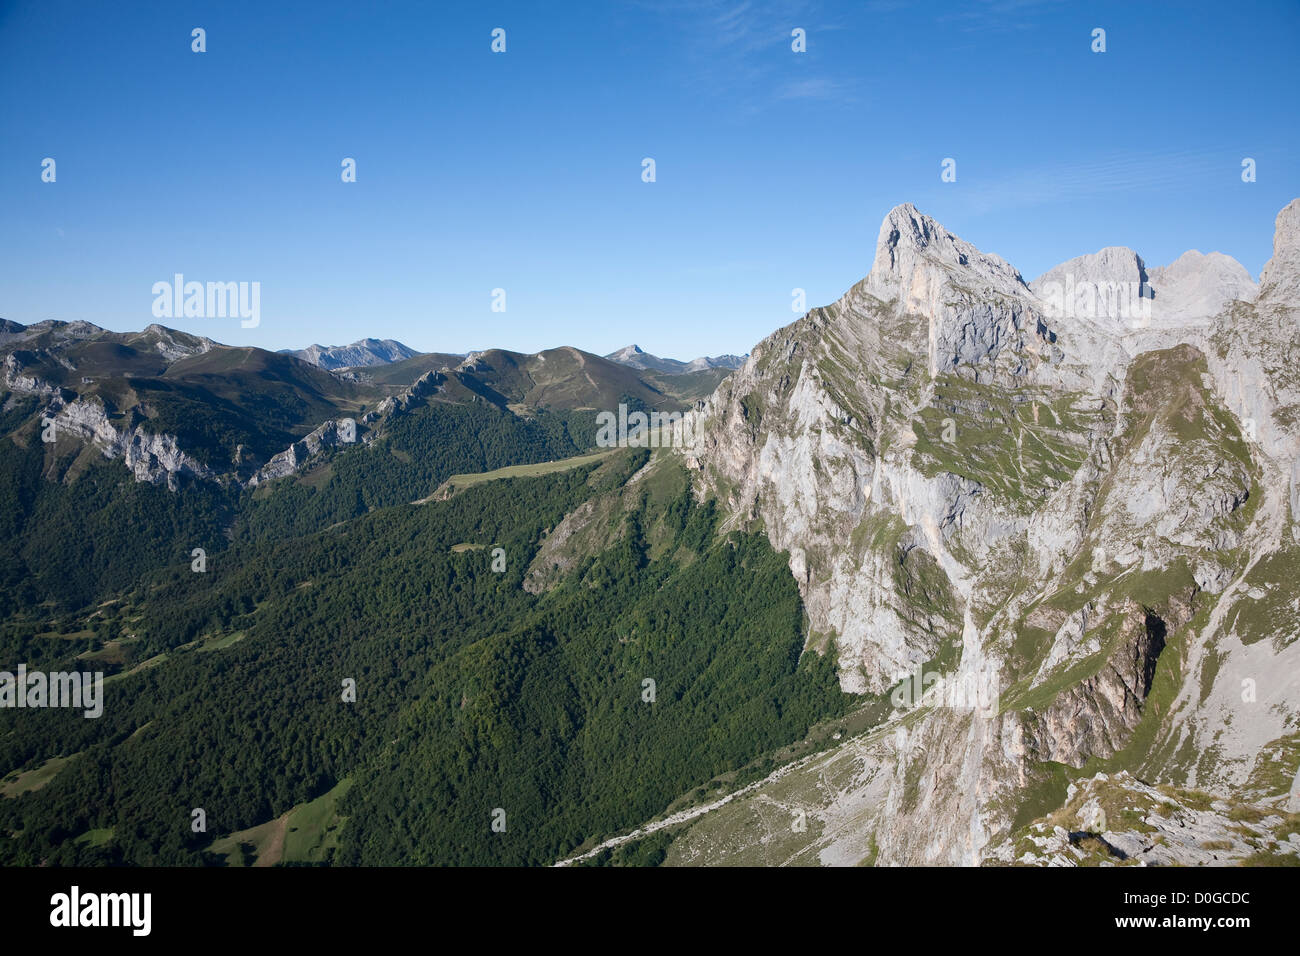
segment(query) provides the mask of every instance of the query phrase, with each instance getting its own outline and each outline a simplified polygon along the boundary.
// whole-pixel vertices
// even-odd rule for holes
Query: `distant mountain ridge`
[[[303,349],[283,349],[279,351],[329,371],[369,368],[395,364],[426,356],[434,356],[439,366],[451,357],[460,358],[478,353],[423,353],[393,339],[364,338],[345,346],[326,346],[315,344]],[[688,374],[716,369],[734,370],[742,366],[746,357],[729,354],[699,357],[689,361],[684,361],[656,356],[633,344],[606,355],[605,359],[638,371],[648,371],[671,375]]]
[[[316,344],[300,350],[284,349],[279,351],[284,354],[290,354],[304,361],[330,371],[348,368],[365,368],[405,360],[421,353],[395,340],[387,339],[364,338],[345,346],[324,346]]]
[[[21,443],[30,441],[43,419],[54,423],[56,433],[78,437],[83,464],[99,457],[121,459],[136,480],[177,489],[182,478],[235,482],[248,487],[298,472],[315,456],[339,444],[368,443],[397,413],[433,402],[442,408],[487,403],[523,421],[543,412],[579,423],[622,404],[663,411],[681,411],[711,393],[728,369],[674,375],[632,368],[568,346],[528,354],[492,348],[467,354],[421,353],[393,340],[364,339],[350,346],[272,352],[250,346],[227,346],[204,337],[154,324],[139,332],[112,332],[85,321],[46,320],[28,325],[0,318],[0,414]],[[578,441],[595,440],[577,423]]]
[[[728,354],[712,357],[700,357],[687,362],[657,356],[644,351],[635,343],[604,356],[606,359],[640,370],[649,370],[667,374],[684,374],[718,368],[734,370],[743,366],[746,356],[739,356]]]

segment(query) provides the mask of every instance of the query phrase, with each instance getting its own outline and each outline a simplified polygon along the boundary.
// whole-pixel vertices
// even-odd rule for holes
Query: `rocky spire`
[[[963,283],[1006,294],[1019,295],[1028,291],[1019,272],[999,256],[984,252],[952,233],[934,219],[921,213],[910,202],[894,207],[885,217],[880,228],[873,265],[867,281],[868,291],[882,300],[898,299],[903,306],[927,297],[956,273],[962,274]]]
[[[1260,300],[1268,300],[1273,304],[1286,304],[1293,308],[1300,299],[1300,197],[1293,200],[1279,212],[1275,220],[1274,249],[1272,257],[1264,267],[1260,277]]]

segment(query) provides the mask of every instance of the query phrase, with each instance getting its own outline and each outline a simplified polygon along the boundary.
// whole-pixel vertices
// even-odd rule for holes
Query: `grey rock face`
[[[1293,310],[1300,299],[1300,199],[1295,199],[1280,211],[1276,219],[1273,256],[1260,273],[1260,294],[1276,307],[1289,305]]]
[[[54,421],[57,433],[70,433],[79,439],[98,448],[106,458],[121,458],[137,481],[174,487],[175,475],[214,480],[216,476],[207,466],[188,455],[179,448],[175,436],[148,432],[140,425],[128,430],[119,430],[108,419],[102,405],[97,402],[77,400],[66,404],[57,396],[46,409],[45,415]]]
[[[59,393],[58,387],[25,370],[21,361],[15,353],[10,353],[5,356],[3,364],[4,370],[4,385],[7,390],[18,393],[45,396],[52,396]]]
[[[646,352],[634,343],[603,357],[615,362],[639,370],[652,370],[672,374],[683,374],[717,368],[737,369],[743,364],[745,356],[725,355],[710,357],[700,357],[686,362],[657,356]]]
[[[882,302],[892,303],[896,313],[924,316],[928,321],[928,355],[931,372],[995,358],[1005,349],[1045,351],[1052,338],[1038,303],[1018,271],[998,256],[983,253],[907,203],[892,209],[881,225],[873,265],[865,283],[865,291]]]
[[[809,643],[835,654],[845,692],[883,695],[913,666],[931,666],[947,685],[977,678],[1001,690],[994,709],[948,707],[934,695],[899,710],[883,725],[808,761],[780,769],[751,793],[702,818],[674,842],[669,862],[974,863],[1007,836],[1017,805],[1052,767],[1127,753],[1138,728],[1150,722],[1146,770],[1160,782],[1227,790],[1270,779],[1300,779],[1300,768],[1279,760],[1300,718],[1300,598],[1270,640],[1251,603],[1278,608],[1300,536],[1300,336],[1296,334],[1300,268],[1300,200],[1278,216],[1275,253],[1257,289],[1243,268],[1227,256],[1192,252],[1150,271],[1134,251],[1116,246],[1063,264],[1027,286],[1012,266],[975,248],[906,204],[885,216],[870,275],[830,306],[819,308],[757,345],[744,365],[693,411],[698,440],[682,453],[700,494],[719,498],[735,526],[758,525],[788,558],[809,617]],[[1054,309],[1043,283],[1068,275],[1077,283],[1131,283],[1151,315],[1142,323]],[[772,811],[797,805],[821,824],[812,840],[773,840]],[[1173,689],[1158,708],[1146,704],[1161,673]],[[1252,793],[1274,801],[1292,798],[1260,782]],[[1258,690],[1260,706],[1242,707],[1243,682]]]
[[[211,351],[215,344],[211,339],[196,336],[180,335],[158,324],[152,324],[145,329],[143,335],[155,339],[154,346],[159,353],[170,362]]]
[[[992,863],[1015,863],[1045,866],[1187,866],[1230,865],[1255,856],[1271,864],[1300,853],[1300,828],[1288,823],[1285,814],[1231,800],[1215,799],[1169,787],[1157,788],[1124,771],[1114,775],[1100,774],[1068,788],[1065,806],[1045,820],[1036,821],[1014,838],[991,847],[985,858]]]
[[[355,422],[350,424],[340,420],[329,420],[284,451],[277,454],[251,477],[247,483],[249,487],[297,473],[305,463],[325,449],[357,443],[358,439]]]
[[[427,372],[399,395],[384,399],[373,411],[366,414],[362,420],[368,424],[375,422],[388,415],[405,411],[430,396],[438,393],[447,380],[446,374],[449,370]],[[472,364],[473,352],[467,362]]]
[[[1121,622],[1117,642],[1093,675],[1065,688],[1046,707],[1024,711],[1024,742],[1035,758],[1081,767],[1090,756],[1109,757],[1121,749],[1140,720],[1169,627],[1181,625],[1190,616],[1185,605],[1181,605],[1181,619],[1167,623],[1129,600],[1117,614]]]
[[[309,363],[330,371],[353,368],[364,368],[388,364],[416,356],[420,353],[395,340],[366,338],[345,346],[330,346],[312,345],[302,350],[284,350],[287,354],[291,354]]]

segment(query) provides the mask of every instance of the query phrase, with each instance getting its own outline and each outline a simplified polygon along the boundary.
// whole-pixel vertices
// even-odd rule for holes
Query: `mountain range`
[[[1300,199],[1277,214],[1272,257],[1256,281],[1230,256],[1192,251],[1161,268],[1120,246],[1066,261],[1032,281],[906,203],[885,215],[867,274],[841,296],[758,342],[747,356],[674,362],[629,347],[604,358],[575,349],[407,355],[391,340],[294,355],[231,347],[157,326],[126,335],[75,322],[1,326],[4,534],[0,666],[103,668],[110,673],[102,719],[52,711],[0,714],[0,860],[31,864],[454,863],[934,865],[1184,865],[1295,862],[1300,845]],[[600,440],[599,417],[619,409],[672,414],[652,447]],[[179,825],[203,805],[211,833]]]
[[[639,346],[632,344],[605,356],[607,359],[641,370],[653,370],[670,374],[679,374],[719,368],[734,370],[742,365],[746,356],[724,355],[713,357],[702,357],[686,362],[659,357],[643,351]]]
[[[280,354],[289,354],[310,364],[332,371],[370,368],[420,357],[422,353],[392,339],[365,338],[346,346],[322,346],[317,344],[299,350],[285,349]],[[642,371],[653,371],[669,374],[683,374],[720,368],[733,370],[743,364],[744,356],[727,355],[697,358],[688,362],[659,357],[645,352],[636,345],[631,345],[603,357],[609,360]],[[430,353],[437,356],[437,361],[448,361],[452,358],[464,358],[464,354],[453,356],[447,353]]]
[[[419,352],[391,339],[364,338],[346,346],[323,346],[315,344],[301,350],[281,350],[311,364],[330,370],[361,368],[391,363],[416,356]]]

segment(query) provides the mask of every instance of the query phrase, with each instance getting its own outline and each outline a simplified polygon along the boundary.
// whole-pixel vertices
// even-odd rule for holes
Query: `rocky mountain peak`
[[[343,346],[323,346],[317,343],[300,350],[280,350],[285,354],[290,354],[306,362],[331,371],[352,368],[366,368],[398,362],[421,354],[396,340],[388,339],[365,338]]]
[[[1219,270],[1228,271],[1244,276],[1246,280],[1252,282],[1248,271],[1232,257],[1216,251],[1205,254],[1195,249],[1185,252],[1171,263],[1165,266],[1156,267],[1156,271],[1172,275],[1188,274],[1209,268]]]
[[[1194,249],[1185,252],[1170,264],[1154,268],[1151,272],[1152,276],[1168,284],[1209,276],[1252,296],[1255,290],[1255,282],[1242,264],[1232,257],[1216,251],[1206,254]]]
[[[1293,200],[1278,213],[1275,222],[1273,255],[1262,271],[1260,278],[1260,299],[1267,298],[1293,303],[1300,297],[1300,197]]]
[[[895,207],[885,216],[879,231],[874,261],[867,282],[868,291],[882,300],[898,299],[905,306],[942,274],[963,273],[968,283],[972,278],[991,291],[1017,295],[1028,290],[1019,272],[999,256],[984,252],[952,233],[934,219],[922,213],[910,202]]]
[[[874,262],[869,275],[837,304],[837,311],[853,324],[865,320],[902,352],[926,356],[931,377],[959,365],[987,365],[990,375],[996,366],[1009,375],[1038,362],[1025,356],[1032,351],[1040,358],[1048,358],[1053,332],[1042,322],[1042,309],[1019,272],[1001,257],[981,251],[908,203],[893,208],[881,223]]]
[[[1234,300],[1253,301],[1257,293],[1256,284],[1244,266],[1233,258],[1218,252],[1203,254],[1196,250],[1188,250],[1171,264],[1151,269],[1150,280],[1155,290],[1155,305],[1157,316],[1166,316],[1170,321],[1208,318],[1217,314],[1226,303]]]
[[[1172,263],[1148,270],[1141,256],[1128,247],[1114,246],[1058,264],[1029,284],[1034,293],[1048,305],[1048,313],[1087,319],[1110,332],[1123,333],[1149,328],[1173,328],[1207,322],[1232,300],[1253,301],[1257,289],[1247,270],[1233,258],[1214,251],[1207,255],[1191,249]]]
[[[1076,282],[1131,281],[1146,282],[1148,278],[1144,261],[1134,250],[1124,246],[1108,246],[1094,253],[1076,257],[1054,267],[1033,281],[1030,285],[1036,291],[1047,282],[1063,280],[1067,274],[1072,275]]]
[[[662,357],[646,352],[639,345],[633,344],[603,356],[609,360],[639,370],[651,370],[671,374],[689,373],[718,368],[735,369],[743,365],[744,357],[729,354],[711,357],[707,356],[699,357],[687,362]]]
[[[612,361],[627,365],[634,365],[641,368],[640,362],[647,353],[636,344],[631,344],[605,356]]]
[[[1069,319],[1068,325],[1076,326],[1079,319],[1114,333],[1150,325],[1150,302],[1154,297],[1144,261],[1133,249],[1125,246],[1108,246],[1096,252],[1072,258],[1050,269],[1029,284],[1033,292],[1043,303],[1049,316]]]
[[[1300,644],[1292,620],[1300,478],[1293,423],[1299,420],[1292,306],[1300,296],[1300,200],[1283,211],[1259,298],[1277,289],[1273,321],[1259,323],[1251,306],[1221,307],[1254,294],[1248,272],[1228,256],[1191,251],[1150,273],[1135,250],[1115,245],[1061,264],[1027,287],[1009,264],[974,248],[907,203],[885,216],[869,280],[763,341],[750,364],[723,382],[698,411],[700,440],[686,451],[686,464],[736,527],[760,530],[787,558],[808,618],[809,647],[826,634],[845,692],[891,694],[894,726],[775,779],[675,845],[692,860],[739,859],[734,834],[750,833],[747,850],[775,859],[763,808],[796,792],[823,807],[818,861],[891,863],[1077,862],[1069,836],[1093,828],[1132,859],[1195,863],[1255,853],[1266,827],[1250,835],[1230,829],[1234,819],[1267,820],[1266,811],[1212,804],[1187,814],[1172,794],[1123,777],[1069,793],[1059,815],[1017,834],[1015,781],[1041,780],[1046,765],[1082,771],[1094,757],[1120,763],[1139,750],[1170,779],[1294,808],[1295,762],[1265,780],[1294,726]],[[1148,800],[1166,844],[1091,812]],[[1240,709],[1242,680],[1266,673],[1277,712]],[[1069,276],[1071,310],[1057,322],[1039,283]],[[999,704],[989,709],[948,695],[955,687],[986,688]],[[1147,703],[1157,678],[1172,688],[1169,706]],[[812,858],[802,843],[781,860]],[[933,678],[932,697],[910,693]]]

